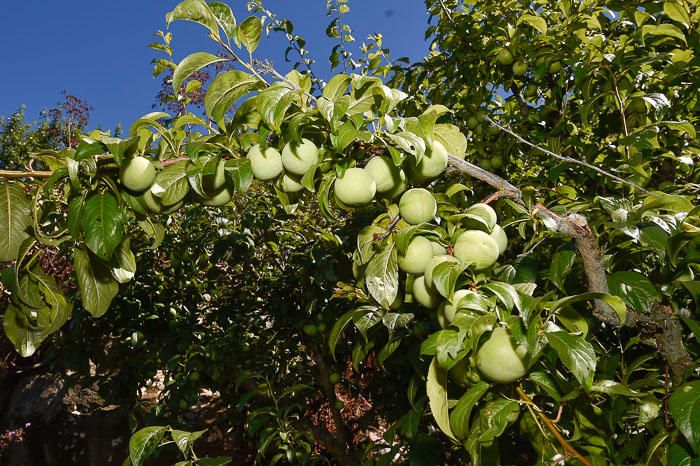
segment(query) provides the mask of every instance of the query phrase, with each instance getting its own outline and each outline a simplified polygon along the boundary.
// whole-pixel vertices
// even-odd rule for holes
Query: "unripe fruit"
[[[495,155],[490,159],[490,163],[493,169],[499,169],[503,167],[504,163],[503,157],[500,155]]]
[[[525,96],[529,98],[533,97],[537,95],[538,87],[534,84],[530,83],[526,88],[525,92]]]
[[[189,380],[193,382],[196,382],[200,380],[200,376],[199,372],[195,371],[189,375]]]
[[[375,180],[369,172],[361,168],[348,168],[345,172],[342,178],[336,178],[334,185],[335,197],[346,206],[355,207],[366,205],[372,201],[376,193],[376,184]]]
[[[334,405],[335,409],[339,411],[343,409],[345,405],[343,401],[341,400],[336,400],[334,403]]]
[[[468,128],[474,130],[472,129],[476,128],[479,122],[476,117],[476,116],[471,115],[473,116],[469,116],[466,121],[466,125]]]
[[[490,159],[485,159],[487,158],[480,160],[479,166],[485,170],[491,170],[492,168],[490,161]]]
[[[415,300],[426,308],[434,309],[440,304],[441,296],[435,291],[426,287],[424,276],[416,277],[413,283],[412,294]]]
[[[487,204],[483,203],[476,203],[469,207],[466,211],[466,213],[477,216],[483,219],[485,222],[489,231],[492,231],[497,222],[497,215],[493,208]]]
[[[400,168],[395,165],[390,157],[386,156],[376,156],[369,160],[364,168],[374,179],[376,183],[376,192],[382,194],[392,191],[399,187],[405,178],[405,174]]]
[[[505,232],[501,226],[497,224],[494,228],[490,235],[494,240],[498,246],[499,251],[499,255],[504,253],[507,248],[508,240],[507,236]]]
[[[334,385],[340,382],[341,378],[340,374],[333,372],[335,373],[331,373],[329,377],[329,382]]]
[[[222,189],[211,196],[203,199],[201,202],[202,205],[215,207],[222,206],[227,204],[231,201],[234,191],[233,185],[226,185]]]
[[[282,191],[288,193],[295,193],[300,191],[304,189],[304,186],[295,179],[289,175],[285,173],[277,180],[277,187]]]
[[[468,358],[464,358],[459,361],[449,370],[448,374],[451,380],[461,387],[465,388],[469,385],[469,381],[467,375],[470,371]]]
[[[476,294],[472,291],[467,289],[462,289],[455,291],[452,301],[444,303],[444,313],[446,320],[450,323],[455,319],[456,313],[459,308],[458,305],[461,300],[467,296]]]
[[[423,274],[429,261],[433,258],[433,247],[431,241],[422,236],[414,236],[409,243],[404,255],[398,255],[398,265],[401,270],[410,274],[421,275]]]
[[[303,326],[303,330],[306,335],[310,336],[314,336],[318,334],[318,328],[316,325],[312,324],[307,324]]]
[[[499,247],[495,240],[487,233],[479,230],[467,230],[459,236],[454,246],[453,254],[460,260],[464,262],[471,263],[476,271],[483,270],[493,265],[499,257]]]
[[[145,206],[152,212],[158,214],[168,214],[173,212],[177,210],[183,206],[185,200],[182,200],[173,205],[162,205],[161,198],[154,196],[150,190],[146,190],[142,196]]]
[[[555,61],[550,64],[548,68],[548,72],[551,74],[555,74],[561,71],[562,67],[561,62],[557,61]]]
[[[401,198],[399,204],[399,211],[402,218],[409,224],[414,225],[426,222],[432,221],[437,213],[437,202],[430,192],[421,188],[413,188],[404,193]]]
[[[434,288],[433,277],[433,272],[435,267],[440,264],[446,262],[458,263],[460,261],[456,257],[449,255],[442,255],[440,256],[436,256],[431,259],[426,266],[424,274],[426,287],[432,289]]]
[[[513,56],[512,54],[509,50],[504,48],[499,52],[497,58],[498,60],[501,65],[511,65],[513,62]]]
[[[251,167],[254,177],[259,180],[270,180],[278,177],[283,171],[282,157],[278,150],[272,147],[267,147],[263,152],[259,145],[253,145],[248,152],[248,157],[251,163]]]
[[[124,186],[131,191],[140,193],[148,189],[152,184],[156,175],[156,171],[154,165],[147,158],[140,156],[136,156],[123,164],[120,169],[120,178]]]
[[[327,328],[327,327],[326,323],[322,322],[318,324],[317,329],[318,327],[318,332],[323,333]]]
[[[178,407],[182,410],[187,409],[189,405],[188,404],[186,400],[182,399],[181,398],[178,402]]]
[[[489,338],[478,350],[476,356],[476,365],[480,372],[488,379],[497,383],[510,383],[515,381],[527,374],[527,370],[521,358],[513,345],[513,342],[507,329],[500,327],[493,330]]]
[[[418,179],[430,179],[439,176],[447,168],[448,160],[448,153],[444,146],[439,141],[434,140],[430,149],[423,156],[420,162],[411,166],[411,172],[415,174]]]
[[[203,189],[207,192],[213,192],[217,191],[223,187],[226,182],[225,167],[226,160],[220,160],[217,165],[215,173],[207,175],[202,178],[202,185]]]
[[[291,141],[284,146],[281,157],[282,163],[286,171],[297,176],[302,176],[313,166],[318,162],[318,149],[314,143],[304,137],[301,144]]]
[[[392,190],[382,194],[382,197],[389,199],[394,199],[405,191],[407,187],[407,178],[404,172],[401,170],[401,178],[399,184]]]
[[[493,136],[497,135],[500,130],[499,128],[495,126],[489,125],[486,129],[486,133],[491,136]]]
[[[527,63],[522,60],[517,60],[512,66],[512,71],[515,76],[520,76],[524,75],[527,71],[527,67],[528,69]]]

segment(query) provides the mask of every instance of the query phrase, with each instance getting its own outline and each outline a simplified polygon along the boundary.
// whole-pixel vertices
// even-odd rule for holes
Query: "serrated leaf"
[[[463,159],[465,156],[468,144],[466,136],[461,132],[457,126],[450,124],[436,124],[433,131],[433,138],[441,143],[449,153],[458,158]]]
[[[335,359],[335,349],[340,338],[345,328],[348,324],[356,315],[360,313],[364,312],[361,307],[360,309],[351,310],[342,315],[334,324],[329,333],[329,337],[328,343],[331,354]]]
[[[213,14],[216,19],[219,26],[224,32],[227,38],[237,40],[236,29],[237,31],[236,19],[230,6],[225,3],[212,1],[207,3]]]
[[[450,426],[456,438],[463,441],[467,436],[469,432],[469,422],[471,412],[483,395],[487,392],[490,387],[488,383],[481,381],[467,390],[460,398],[450,414]]]
[[[457,443],[459,443],[451,429],[450,424],[448,405],[447,382],[447,372],[439,368],[437,363],[437,359],[433,358],[429,367],[426,383],[426,390],[432,415],[439,428],[452,440]]]
[[[517,419],[520,410],[520,406],[517,401],[506,399],[497,399],[486,404],[479,412],[479,418],[480,430],[479,441],[483,443],[488,443],[502,435],[506,428]]]
[[[596,365],[596,356],[592,345],[581,336],[575,335],[571,335],[565,332],[558,331],[556,332],[547,332],[546,336],[550,346],[554,349],[562,362],[567,368],[576,378],[586,391],[591,391]]]
[[[621,298],[626,302],[628,306],[637,311],[647,313],[662,298],[660,293],[647,277],[637,272],[631,271],[621,271],[611,274],[608,278],[608,284],[610,293]]]
[[[30,236],[29,229],[33,222],[32,217],[32,208],[31,201],[25,194],[20,184],[14,183],[7,181],[0,181],[0,262],[15,260],[22,242]]]
[[[166,23],[169,27],[173,21],[180,20],[195,22],[209,29],[211,33],[218,37],[218,29],[216,19],[204,0],[185,0],[176,6],[174,10],[166,14]]]
[[[512,310],[514,306],[519,310],[522,310],[522,304],[517,291],[513,286],[507,283],[503,282],[491,281],[484,285],[483,287],[491,291],[498,298],[508,311]]]
[[[119,289],[118,284],[112,276],[108,268],[97,259],[91,257],[87,250],[77,249],[74,252],[74,259],[73,263],[77,278],[82,299],[83,307],[95,317],[100,317],[107,311],[113,299],[118,293]]]
[[[189,190],[189,183],[187,177],[187,168],[190,162],[185,160],[173,164],[158,172],[153,184],[150,189],[152,194],[160,198],[163,205],[166,206],[173,205],[182,200]]]
[[[627,311],[626,306],[622,298],[608,294],[588,292],[577,295],[571,296],[552,302],[548,307],[552,313],[557,312],[558,310],[576,303],[593,300],[601,300],[611,306],[616,313],[621,322],[624,322],[626,317]]]
[[[542,34],[546,34],[547,30],[547,25],[545,19],[539,16],[534,15],[530,14],[523,14],[518,20],[516,24],[519,25],[525,23],[529,25],[537,30]]]
[[[227,59],[205,52],[195,52],[186,57],[178,64],[173,73],[172,84],[176,94],[178,93],[181,86],[184,82],[193,72],[217,62],[227,61]]]
[[[690,18],[687,10],[685,6],[680,2],[672,0],[665,0],[663,8],[665,14],[671,19],[680,23],[687,28],[691,27],[690,26]]]
[[[115,251],[112,266],[111,272],[113,276],[118,283],[127,283],[132,279],[136,271],[136,260],[130,246],[130,238],[126,237]]]
[[[207,432],[207,429],[203,430],[192,432],[178,430],[172,429],[171,434],[172,438],[178,448],[187,458],[194,442]]]
[[[646,25],[642,26],[642,36],[646,39],[647,36],[660,36],[671,37],[677,39],[681,41],[687,45],[686,35],[678,28],[671,24],[659,24],[657,25]]]
[[[324,88],[321,95],[332,102],[343,95],[344,95],[347,90],[350,83],[351,79],[350,77],[344,74],[339,74],[332,77],[328,82]]]
[[[279,132],[286,113],[293,101],[295,94],[292,90],[286,87],[279,85],[270,87],[260,92],[258,96],[258,109],[262,119],[268,126],[271,129]]]
[[[105,193],[93,194],[86,202],[80,220],[81,231],[83,231],[85,243],[91,251],[104,260],[109,260],[114,250],[122,240],[124,227],[126,223],[126,217],[119,207],[115,198],[111,194]]]

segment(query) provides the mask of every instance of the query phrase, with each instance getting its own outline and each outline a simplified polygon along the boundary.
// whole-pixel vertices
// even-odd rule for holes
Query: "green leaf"
[[[622,298],[603,293],[588,292],[577,295],[567,297],[550,303],[549,308],[552,313],[554,313],[568,306],[570,306],[576,303],[593,300],[601,300],[611,306],[619,318],[621,322],[624,322],[626,317],[627,311],[626,306]]]
[[[25,195],[22,185],[1,180],[0,185],[0,262],[15,260],[23,241],[29,237],[29,227],[33,223],[32,216],[32,209],[31,200]]]
[[[530,14],[523,14],[517,21],[516,25],[521,25],[519,24],[525,23],[529,25],[537,30],[542,34],[546,34],[547,30],[547,25],[545,19],[541,17]]]
[[[554,283],[557,288],[564,293],[566,293],[564,286],[564,279],[573,266],[576,258],[576,251],[569,249],[564,249],[559,251],[558,251],[553,255],[549,275],[550,280]]]
[[[345,94],[352,78],[344,74],[339,74],[332,77],[324,87],[321,95],[332,102],[338,98]]]
[[[469,388],[469,390],[463,394],[450,414],[450,426],[456,438],[463,441],[467,436],[469,432],[469,426],[470,414],[477,403],[490,387],[488,383],[482,381]]]
[[[230,109],[239,99],[253,90],[260,87],[261,83],[255,76],[241,71],[234,70],[220,73],[213,81],[206,93],[204,102],[205,106],[205,112],[220,126],[224,126],[223,118]]]
[[[29,357],[34,353],[47,334],[43,328],[32,324],[29,320],[27,313],[23,311],[23,308],[11,303],[4,312],[3,317],[3,329],[7,337],[13,345],[18,353],[23,357]],[[46,308],[33,312],[36,314],[46,312]]]
[[[124,227],[126,223],[126,217],[119,207],[115,198],[106,192],[93,195],[86,201],[80,223],[84,236],[85,243],[91,251],[104,260],[109,260],[114,250],[122,240]]]
[[[94,317],[100,317],[107,311],[113,299],[117,294],[119,290],[118,284],[113,278],[108,268],[98,260],[90,256],[88,251],[81,249],[74,250],[74,259],[73,264],[77,277],[83,305],[87,311],[91,313]]]
[[[546,336],[550,346],[554,349],[562,362],[576,378],[586,391],[591,391],[596,365],[596,359],[594,350],[592,345],[581,336],[575,335],[571,335],[562,331],[548,332]]]
[[[234,159],[226,162],[226,170],[232,174],[236,192],[243,193],[247,192],[253,180],[253,174],[250,159],[244,158],[242,159]]]
[[[452,262],[443,262],[434,267],[432,273],[432,278],[435,289],[443,296],[448,299],[452,299],[454,293],[454,289],[458,278],[466,268],[465,264]]]
[[[675,389],[669,400],[669,409],[678,428],[685,437],[696,454],[700,454],[700,380],[696,380],[685,384]]]
[[[442,143],[442,144],[450,154],[458,158],[463,159],[465,156],[468,144],[466,137],[459,129],[457,126],[450,124],[436,124],[433,131],[433,138]]]
[[[687,45],[686,36],[680,29],[675,26],[671,24],[661,24],[657,25],[644,25],[642,28],[642,36],[646,39],[647,36],[664,36],[673,38],[678,39]]]
[[[672,0],[665,0],[664,3],[664,13],[671,19],[680,23],[685,27],[690,29],[690,18],[687,10],[684,4],[680,2]]]
[[[130,238],[126,237],[115,251],[114,257],[111,266],[111,271],[112,275],[118,283],[127,283],[132,279],[136,271],[136,259],[130,247]]]
[[[47,334],[52,333],[60,329],[70,316],[72,309],[72,304],[69,304],[57,284],[55,279],[45,273],[39,266],[35,266],[28,272],[31,280],[35,282],[39,285],[39,290],[42,295],[44,301],[48,306],[45,312],[40,312],[37,319],[40,325]]]
[[[295,94],[292,90],[281,85],[277,85],[261,91],[258,96],[258,110],[263,120],[268,126],[271,129],[279,132],[286,113],[293,101]]]
[[[661,299],[660,293],[647,277],[637,272],[631,271],[621,271],[611,274],[608,278],[608,284],[610,293],[623,299],[629,307],[639,312],[648,313],[653,306]]]
[[[429,402],[430,409],[438,427],[452,440],[458,443],[451,429],[448,409],[447,380],[447,372],[439,368],[437,363],[437,359],[433,357],[428,371],[426,385],[426,390]]]
[[[399,289],[399,284],[397,255],[394,243],[387,245],[370,259],[365,272],[365,282],[369,293],[383,308],[388,309],[395,300]]]
[[[181,86],[184,82],[193,72],[217,62],[227,61],[227,59],[205,52],[195,52],[183,59],[177,66],[173,73],[172,84],[176,94],[178,93]]]
[[[133,466],[142,466],[150,456],[158,447],[160,442],[167,431],[168,427],[158,426],[153,426],[141,429],[132,435],[129,441],[129,458]]]
[[[155,222],[151,219],[147,218],[148,219],[140,220],[137,222],[139,226],[145,234],[149,237],[153,239],[153,243],[147,249],[156,249],[162,242],[164,238],[165,231],[164,227],[161,223]]]
[[[216,18],[204,0],[185,0],[176,6],[174,10],[170,12],[166,15],[166,23],[168,28],[173,21],[180,20],[195,22],[209,29],[215,37],[219,37],[217,21]]]
[[[197,466],[224,466],[229,465],[233,460],[229,457],[210,457],[206,458],[201,458],[196,461]]]
[[[194,442],[207,432],[206,428],[205,430],[190,432],[178,430],[172,430],[171,433],[172,438],[175,443],[180,451],[187,457],[188,456]]]
[[[335,323],[331,329],[329,335],[329,339],[328,343],[331,354],[335,359],[335,349],[338,342],[345,328],[348,324],[357,315],[367,311],[362,308],[349,311],[342,315]]]
[[[246,48],[252,54],[258,46],[261,38],[262,28],[262,23],[260,19],[254,16],[250,16],[241,23],[238,29],[238,39]]]
[[[213,14],[216,19],[219,26],[224,32],[227,38],[237,40],[236,29],[236,19],[230,6],[225,3],[212,1],[207,3]]]
[[[158,172],[153,184],[150,189],[153,195],[160,197],[162,204],[166,206],[173,205],[183,199],[190,189],[187,177],[187,169],[190,162],[185,160],[173,164]]]
[[[520,410],[520,406],[517,401],[506,399],[497,399],[486,404],[479,412],[479,421],[481,433],[478,440],[483,443],[488,443],[503,434],[508,425],[516,421],[519,415]]]
[[[522,310],[522,303],[517,291],[513,286],[507,283],[503,282],[491,281],[484,285],[483,287],[491,291],[503,304],[508,311],[512,310],[514,306],[519,310]]]

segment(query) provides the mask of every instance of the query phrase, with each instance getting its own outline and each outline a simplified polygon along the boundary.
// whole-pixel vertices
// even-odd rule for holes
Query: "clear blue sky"
[[[10,115],[22,105],[26,105],[28,119],[35,120],[41,109],[54,106],[60,101],[63,89],[87,101],[92,108],[90,127],[100,125],[107,130],[122,122],[127,128],[133,120],[150,111],[161,82],[152,77],[150,60],[160,56],[158,52],[147,48],[147,44],[155,42],[154,31],[165,28],[164,15],[177,4],[178,0],[123,0],[116,2],[80,0],[25,0],[6,5],[0,18],[0,42],[2,46],[2,72],[0,76],[0,115]],[[393,57],[407,56],[418,61],[427,51],[427,43],[423,40],[427,17],[423,0],[350,0],[351,11],[348,17],[358,44],[370,33],[382,32]],[[290,18],[295,23],[295,32],[307,39],[307,46],[316,62],[315,69],[322,76],[328,72],[327,58],[333,43],[325,37],[325,29],[329,21],[325,11],[326,0],[266,0],[265,5],[280,16]],[[175,22],[171,29],[174,35],[173,45],[177,61],[192,51],[202,50],[216,52],[203,29],[193,24]],[[255,56],[272,60],[280,71],[287,70],[291,64],[284,63],[283,52],[286,47],[283,36],[277,34],[263,40]],[[244,0],[228,0],[240,22],[247,15]]]

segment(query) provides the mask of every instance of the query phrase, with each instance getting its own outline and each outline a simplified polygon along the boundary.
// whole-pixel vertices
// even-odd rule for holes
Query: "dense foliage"
[[[184,0],[166,18],[201,23],[214,43],[212,52],[196,52],[174,63],[170,33],[160,33],[167,58],[154,60],[156,74],[171,74],[173,115],[155,111],[134,122],[124,140],[99,130],[34,156],[50,170],[0,171],[0,236],[0,260],[13,263],[1,276],[10,298],[2,326],[19,353],[29,357],[49,337],[66,362],[88,374],[91,361],[132,396],[149,378],[163,376],[164,388],[158,402],[134,406],[134,435],[130,444],[130,463],[140,464],[171,438],[189,464],[225,464],[226,459],[197,459],[192,444],[202,434],[182,431],[182,412],[197,401],[203,387],[219,392],[227,411],[242,410],[260,461],[301,463],[330,460],[339,464],[458,464],[694,464],[700,455],[700,382],[697,368],[700,243],[696,133],[700,10],[692,1],[548,2],[429,0],[431,52],[420,64],[389,63],[378,34],[361,48],[362,58],[352,58],[347,1],[329,2],[329,35],[338,39],[330,65],[347,69],[325,83],[296,69],[285,74],[253,57],[265,27],[258,15],[239,21],[224,3]],[[292,26],[254,1],[253,10],[270,18],[267,29],[285,32],[305,68],[313,64]],[[40,258],[56,249],[72,258],[72,275],[65,284]],[[204,104],[205,116],[187,113],[188,105]]]

